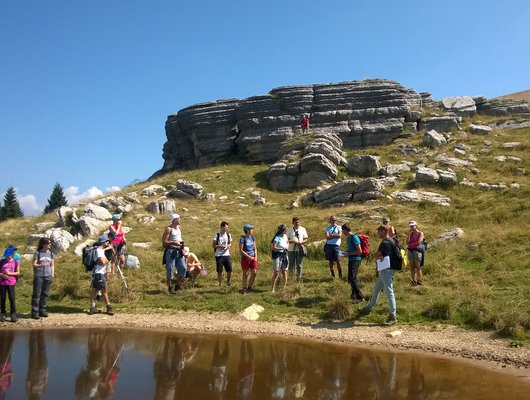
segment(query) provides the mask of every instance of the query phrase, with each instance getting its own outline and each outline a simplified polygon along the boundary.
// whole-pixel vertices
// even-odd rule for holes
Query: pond
[[[257,399],[413,399],[436,398],[459,399],[529,399],[530,383],[526,379],[481,368],[470,363],[412,353],[383,351],[295,339],[288,339],[248,336],[203,335],[195,332],[183,333],[125,329],[69,329],[20,331],[4,330],[0,332],[0,398],[15,399],[85,399]]]

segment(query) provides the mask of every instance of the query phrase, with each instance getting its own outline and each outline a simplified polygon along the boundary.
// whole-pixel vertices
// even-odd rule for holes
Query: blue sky
[[[86,195],[104,192],[147,178],[162,166],[162,147],[165,140],[164,125],[167,115],[192,104],[223,98],[242,98],[266,93],[276,86],[360,80],[367,77],[392,79],[418,91],[430,91],[436,99],[456,95],[483,95],[490,97],[530,89],[530,0],[367,1],[341,0],[314,1],[306,0],[196,0],[190,1],[148,0],[23,0],[0,2],[0,134],[2,138],[2,166],[0,176],[0,194],[13,185],[27,216],[40,213],[57,181],[62,185],[71,201]]]

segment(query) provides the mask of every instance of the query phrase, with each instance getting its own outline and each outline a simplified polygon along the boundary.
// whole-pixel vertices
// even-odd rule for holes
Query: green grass
[[[161,235],[168,222],[167,216],[157,216],[154,225],[144,225],[138,221],[137,214],[146,214],[145,206],[157,198],[142,198],[131,214],[124,216],[124,225],[133,228],[128,234],[129,252],[140,257],[141,269],[126,272],[130,291],[125,293],[117,276],[111,279],[109,293],[117,312],[132,313],[158,312],[171,313],[177,310],[238,313],[255,302],[266,307],[261,317],[266,320],[292,319],[297,321],[346,320],[353,318],[356,309],[349,303],[349,286],[347,282],[331,279],[320,245],[308,248],[309,256],[304,262],[304,280],[302,284],[291,282],[274,294],[270,292],[271,266],[269,241],[280,223],[289,224],[293,216],[298,216],[308,231],[311,242],[323,240],[330,214],[338,214],[340,223],[348,222],[354,229],[370,233],[373,251],[378,247],[375,231],[381,215],[389,215],[399,234],[406,235],[408,220],[417,220],[429,241],[441,233],[458,225],[466,233],[462,239],[428,248],[424,270],[424,287],[410,287],[408,269],[396,275],[395,286],[400,324],[452,324],[474,329],[491,330],[512,338],[515,344],[530,340],[530,253],[528,226],[530,189],[528,176],[516,175],[512,165],[496,163],[492,157],[499,155],[515,155],[524,160],[516,166],[530,170],[526,149],[530,148],[530,128],[508,132],[497,132],[487,137],[471,136],[459,138],[479,160],[472,165],[481,171],[473,176],[467,168],[455,168],[458,174],[476,182],[521,184],[521,189],[497,192],[459,186],[451,188],[420,188],[448,195],[452,200],[451,208],[440,207],[427,203],[398,203],[388,199],[366,204],[349,204],[341,208],[305,207],[292,209],[291,202],[307,192],[279,193],[269,189],[266,180],[267,165],[246,165],[235,162],[208,168],[170,173],[149,181],[125,188],[123,192],[139,191],[151,184],[175,184],[178,178],[196,181],[204,186],[206,193],[216,193],[216,201],[176,200],[178,212],[183,216],[182,225],[184,240],[207,266],[210,275],[199,280],[197,287],[187,287],[175,296],[167,294],[164,268],[161,264]],[[235,243],[242,232],[242,224],[255,224],[260,260],[255,294],[243,295],[239,293],[241,278],[239,253],[233,249],[233,285],[218,287],[211,244],[213,236],[222,220],[228,221]],[[84,271],[79,258],[70,252],[56,257],[57,277],[51,291],[50,312],[76,313],[88,309],[89,277]],[[421,134],[402,142],[414,144],[423,150],[419,155],[403,155],[394,151],[398,144],[362,150],[355,153],[380,155],[382,164],[405,160],[445,169],[436,165],[436,154],[421,146]],[[54,220],[51,215],[0,222],[0,244],[15,243],[24,252],[29,234],[34,233],[35,223]],[[23,275],[17,285],[17,306],[21,312],[29,312],[32,279],[30,261],[22,262]],[[363,261],[359,279],[364,293],[370,293],[374,280],[373,260]],[[385,297],[381,296],[378,306],[365,320],[378,323],[386,318],[388,311]],[[414,183],[413,171],[403,175],[395,187],[385,188],[386,195]],[[249,193],[258,189],[267,200],[267,205],[257,206]],[[520,141],[524,147],[519,150],[501,149],[501,143]],[[139,250],[132,248],[133,242],[150,242],[151,249]],[[489,155],[480,155],[484,140],[492,141]],[[436,152],[450,154],[455,143],[449,143]],[[350,217],[362,211],[368,211],[362,219]],[[218,199],[224,195],[229,198],[223,202]],[[349,177],[343,169],[340,176]],[[343,265],[344,276],[348,266]]]

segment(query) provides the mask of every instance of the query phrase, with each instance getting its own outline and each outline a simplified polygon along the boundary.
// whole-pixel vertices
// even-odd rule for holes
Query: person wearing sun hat
[[[408,262],[410,266],[411,278],[411,285],[414,286],[418,285],[422,285],[422,273],[421,269],[422,261],[424,255],[423,253],[422,244],[424,237],[423,232],[419,231],[417,225],[417,221],[409,221],[410,232],[407,241],[407,254]]]
[[[17,264],[14,259],[15,249],[8,246],[3,255],[3,259],[0,270],[0,303],[1,307],[0,322],[4,322],[6,319],[6,295],[8,296],[10,304],[10,312],[11,322],[17,322],[18,318],[17,315],[15,299],[15,286],[17,282],[16,278],[19,274],[19,269]]]
[[[248,223],[243,226],[244,236],[241,236],[240,241],[241,265],[243,270],[242,283],[243,287],[242,292],[244,294],[249,293],[253,291],[253,285],[257,274],[258,266],[258,253],[256,245],[256,239],[253,235],[254,226]],[[248,276],[250,272],[250,277]]]
[[[170,217],[170,225],[165,228],[162,238],[162,244],[165,249],[164,254],[164,261],[166,268],[166,281],[169,293],[174,294],[181,288],[181,284],[186,276],[186,261],[182,251],[184,243],[180,226],[181,222],[181,216],[174,212]],[[176,274],[176,281],[174,286],[171,285]]]

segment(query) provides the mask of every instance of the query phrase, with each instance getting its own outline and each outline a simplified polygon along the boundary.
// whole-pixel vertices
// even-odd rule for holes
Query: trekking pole
[[[109,370],[106,376],[106,378],[107,380],[110,374],[110,373],[116,364],[119,358],[124,350],[125,345],[123,343],[122,345],[119,352]]]
[[[125,290],[128,291],[128,285],[127,285],[125,276],[124,276],[122,271],[119,265],[119,263],[116,264],[116,265],[118,272],[119,275],[122,280]]]

